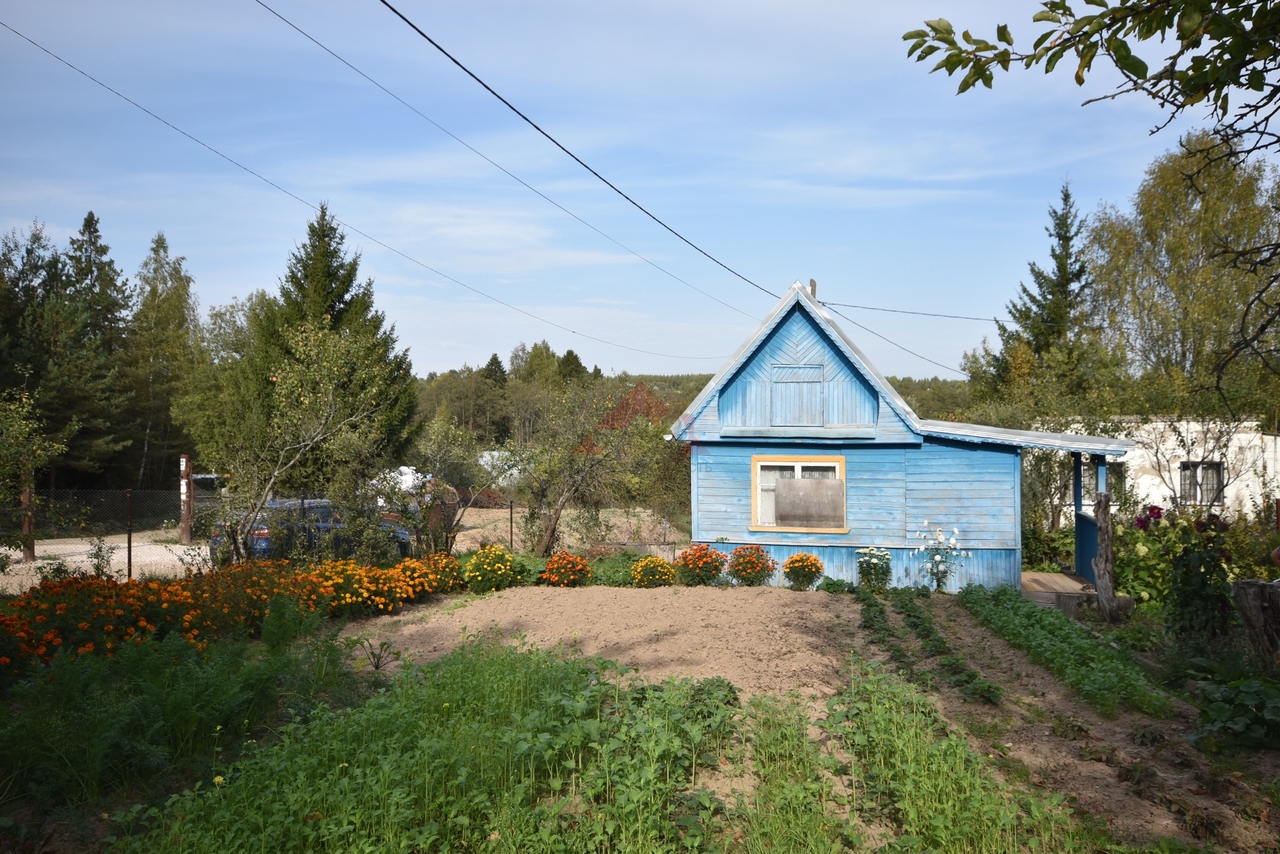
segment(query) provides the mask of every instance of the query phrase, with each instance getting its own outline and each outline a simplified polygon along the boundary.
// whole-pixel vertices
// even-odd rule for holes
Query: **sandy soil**
[[[1194,710],[1180,704],[1175,718],[1164,722],[1124,712],[1112,721],[1101,717],[1020,652],[986,632],[948,596],[933,599],[936,625],[973,667],[1006,690],[1000,707],[965,702],[955,690],[939,680],[934,695],[944,717],[967,730],[974,749],[991,755],[1006,778],[1070,796],[1078,810],[1108,823],[1120,840],[1141,842],[1168,835],[1193,845],[1214,844],[1224,851],[1257,851],[1280,847],[1280,815],[1274,817],[1257,783],[1278,779],[1280,759],[1273,751],[1217,762],[1187,746],[1186,737],[1194,727]],[[521,588],[482,598],[437,598],[393,616],[352,625],[347,631],[386,640],[415,662],[429,662],[457,646],[466,634],[492,630],[543,647],[566,646],[584,655],[610,657],[651,681],[673,676],[728,678],[745,695],[797,691],[808,699],[814,716],[821,715],[822,701],[842,689],[850,653],[878,660],[884,655],[858,631],[860,610],[851,597],[763,588],[675,588],[640,590],[595,587],[578,590]]]

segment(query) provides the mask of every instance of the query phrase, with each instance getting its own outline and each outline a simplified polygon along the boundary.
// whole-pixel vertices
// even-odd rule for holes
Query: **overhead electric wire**
[[[834,302],[824,302],[823,305],[844,307],[863,310],[902,314],[921,316],[984,322],[991,323],[1014,322],[1010,320],[1002,320],[992,317],[979,317],[896,309],[863,305]]]
[[[408,261],[421,267],[444,279],[505,307],[550,326],[586,339],[633,352],[660,357],[690,360],[723,360],[724,356],[682,356],[655,352],[625,345],[583,333],[520,308],[457,279],[389,245],[335,216],[335,221],[344,227]],[[0,25],[25,41],[102,88],[110,92],[159,122],[239,169],[315,211],[319,210],[318,206],[297,195],[168,121],[140,104],[4,22],[0,20]]]
[[[920,359],[943,369],[963,376],[963,372],[924,356],[853,320],[837,309],[830,303],[822,303],[828,307],[832,307],[832,311],[850,323],[901,350]]]
[[[844,307],[863,310],[949,319],[966,320],[1000,324],[1018,324],[1019,322],[1011,318],[981,317],[907,310],[834,302],[823,302],[824,305]],[[1094,330],[1099,332],[1107,327],[1082,324],[1068,323],[1058,323],[1038,320],[1034,322],[1040,326],[1060,326]]]
[[[687,245],[726,271],[760,291],[778,299],[779,295],[767,289],[730,267],[690,240],[640,204],[580,158],[490,86],[408,18],[387,0],[378,1],[388,9],[443,55],[540,134],[616,193],[649,218]]]
[[[254,0],[257,4],[355,73],[479,157],[552,205],[617,246],[662,273],[700,294],[746,317],[754,317],[748,313],[699,288],[614,238],[542,192],[443,126],[353,64],[261,0]]]

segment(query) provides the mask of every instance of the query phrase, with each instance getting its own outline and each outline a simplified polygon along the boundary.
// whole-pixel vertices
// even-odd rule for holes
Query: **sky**
[[[609,373],[712,373],[751,333],[777,300],[704,257],[627,203],[521,120],[376,0],[242,0],[106,3],[0,0],[0,21],[188,134],[168,127],[2,27],[0,33],[0,231],[23,233],[38,221],[62,245],[93,210],[118,267],[133,276],[158,231],[194,277],[202,311],[262,289],[273,291],[321,201],[348,227],[348,242],[418,375],[507,357],[518,342],[546,341]],[[403,14],[583,161],[716,260],[778,296],[795,280],[816,280],[823,301],[908,311],[1002,318],[1031,261],[1048,264],[1048,209],[1068,179],[1081,212],[1128,204],[1148,164],[1204,119],[1193,114],[1152,135],[1162,117],[1153,104],[1131,97],[1082,106],[1084,99],[1109,94],[1118,81],[1101,69],[1080,89],[1065,66],[1053,75],[1018,70],[996,78],[994,89],[956,95],[957,81],[907,58],[902,34],[939,15],[987,37],[1007,22],[1021,46],[1038,34],[1034,2],[762,0],[539,0],[391,0]],[[884,375],[957,378],[961,357],[996,331],[992,323],[844,308],[838,321]],[[412,111],[292,28],[282,17],[412,106]],[[442,127],[573,214],[560,210],[442,131]]]

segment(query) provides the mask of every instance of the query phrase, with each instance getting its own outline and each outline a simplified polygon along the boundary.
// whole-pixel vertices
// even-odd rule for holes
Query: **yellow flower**
[[[222,775],[218,775],[213,778],[214,785],[219,787],[225,784],[225,779]]]

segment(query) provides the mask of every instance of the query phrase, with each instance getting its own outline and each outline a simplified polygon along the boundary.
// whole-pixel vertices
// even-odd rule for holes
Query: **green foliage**
[[[727,572],[740,586],[754,587],[763,585],[771,579],[777,568],[776,563],[760,545],[744,545],[735,548],[730,557]]]
[[[1168,599],[1172,581],[1171,570],[1173,562],[1183,545],[1181,527],[1190,523],[1177,515],[1166,515],[1161,508],[1152,506],[1145,509],[1132,524],[1118,518],[1114,524],[1113,555],[1116,592],[1133,596],[1135,601],[1162,603]]]
[[[783,563],[783,575],[787,579],[789,588],[796,591],[806,591],[812,588],[814,584],[823,574],[823,566],[821,560],[811,553],[800,552],[791,556]]]
[[[0,775],[13,775],[19,789],[45,806],[90,803],[137,784],[144,788],[174,772],[207,771],[220,751],[235,747],[245,734],[284,715],[309,713],[320,699],[338,703],[354,701],[360,692],[343,664],[344,652],[321,627],[300,617],[282,602],[276,602],[262,629],[266,650],[237,639],[216,640],[203,652],[174,632],[163,639],[121,645],[113,657],[59,655],[50,665],[13,687],[0,713]]]
[[[816,589],[820,592],[835,594],[851,593],[856,588],[855,584],[830,577],[825,577],[818,585]]]
[[[1254,361],[1241,359],[1233,370],[1217,377],[1222,354],[1228,350],[1262,282],[1256,271],[1231,266],[1227,249],[1269,242],[1274,232],[1274,206],[1280,199],[1280,180],[1260,161],[1240,166],[1222,158],[1217,139],[1202,131],[1179,139],[1179,146],[1156,159],[1148,168],[1128,211],[1105,205],[1094,218],[1090,234],[1090,258],[1094,284],[1091,297],[1092,315],[1104,324],[1103,342],[1108,348],[1123,351],[1141,381],[1134,391],[1143,412],[1170,417],[1178,408],[1229,417],[1231,412],[1271,412],[1277,388]],[[1195,391],[1213,386],[1210,395]]]
[[[831,854],[846,849],[846,843],[856,841],[846,826],[828,811],[836,803],[829,776],[829,765],[806,734],[810,723],[802,705],[795,700],[781,701],[765,695],[752,698],[749,708],[752,738],[752,762],[760,784],[752,794],[749,806],[742,815],[745,852],[787,852],[791,854]]]
[[[468,588],[474,593],[485,593],[503,590],[521,582],[522,578],[516,568],[514,556],[504,547],[490,543],[475,552],[466,563],[463,573]]]
[[[661,557],[650,555],[639,558],[633,565],[631,571],[631,586],[638,588],[653,588],[670,586],[674,583],[676,574],[675,569]]]
[[[96,217],[90,212],[65,253],[57,250],[38,223],[23,234],[15,230],[0,237],[0,327],[7,331],[0,339],[0,387],[11,394],[27,395],[31,410],[25,417],[59,450],[48,463],[74,477],[100,472],[130,443],[125,430],[120,371],[129,294],[102,241]],[[41,475],[41,484],[52,482],[47,472]]]
[[[992,40],[960,33],[944,18],[924,22],[926,29],[909,31],[902,38],[912,43],[907,53],[921,61],[942,52],[932,71],[945,70],[949,76],[963,70],[958,90],[962,93],[980,83],[991,88],[996,68],[1007,71],[1014,62],[1028,69],[1041,64],[1049,74],[1065,57],[1078,85],[1082,85],[1096,58],[1107,60],[1124,77],[1121,93],[1141,92],[1175,115],[1189,107],[1204,103],[1221,124],[1265,135],[1266,120],[1256,127],[1255,99],[1265,105],[1274,97],[1275,85],[1270,76],[1276,57],[1266,48],[1280,40],[1280,25],[1244,0],[1230,0],[1210,6],[1191,0],[1158,3],[1153,0],[1121,0],[1113,5],[1089,0],[1080,11],[1062,0],[1044,0],[1030,21],[1045,25],[1026,51],[1014,50],[1014,36],[1007,25],[999,25]],[[1136,53],[1147,44],[1159,58],[1151,66]],[[1234,115],[1229,108],[1233,98],[1237,104]]]
[[[960,415],[969,407],[971,395],[969,380],[943,379],[936,377],[925,379],[890,376],[887,380],[919,417],[926,419],[960,420]]]
[[[1210,680],[1199,683],[1197,690],[1201,724],[1192,741],[1206,750],[1218,750],[1226,747],[1275,749],[1280,746],[1280,683],[1264,677],[1222,679],[1210,661],[1198,660],[1192,663],[1200,669],[1210,671]]]
[[[632,587],[632,566],[638,560],[639,556],[630,552],[624,551],[616,554],[598,558],[591,562],[593,571],[592,584],[611,587]]]
[[[529,649],[514,649],[491,639],[476,639],[428,667],[410,668],[385,692],[349,714],[319,713],[306,725],[284,727],[279,744],[257,751],[215,778],[213,785],[176,796],[151,823],[151,832],[119,841],[120,851],[248,852],[268,843],[277,850],[347,851],[356,843],[370,850],[485,850],[505,852],[669,852],[707,849],[715,816],[724,811],[711,796],[695,791],[701,764],[715,763],[739,728],[736,691],[723,680],[677,680],[625,691],[610,680],[613,665]]]
[[[1228,637],[1237,618],[1232,598],[1228,569],[1229,555],[1225,549],[1226,523],[1213,513],[1205,517],[1192,520],[1181,516],[1177,524],[1180,540],[1179,548],[1173,556],[1170,593],[1166,608],[1166,627],[1171,634],[1185,644],[1202,644],[1207,648]]]
[[[1167,698],[1152,687],[1143,674],[1123,655],[1092,636],[1084,628],[1057,610],[1043,608],[1022,598],[1016,590],[1006,587],[991,590],[970,585],[960,592],[959,600],[980,622],[1015,647],[1025,650],[1034,662],[1046,668],[1104,715],[1113,716],[1121,704],[1146,713],[1164,716],[1171,712]]]
[[[888,550],[871,547],[857,550],[858,585],[873,591],[886,591],[892,579],[892,555]]]
[[[1059,572],[1071,567],[1074,554],[1074,527],[1063,527],[1053,531],[1048,530],[1036,520],[1024,520],[1022,526],[1022,550],[1024,570],[1033,571]]]
[[[62,446],[43,435],[30,398],[24,395],[13,399],[0,398],[0,545],[17,548],[23,545],[21,533],[21,493],[36,471],[63,450]]]
[[[1070,850],[1072,831],[1059,795],[1042,801],[1021,797],[998,782],[984,761],[970,752],[966,738],[950,733],[930,700],[901,678],[870,664],[854,660],[849,689],[829,702],[825,725],[854,757],[857,775],[864,785],[863,795],[854,806],[868,821],[889,822],[897,835],[893,851],[986,852],[1026,850]]]

